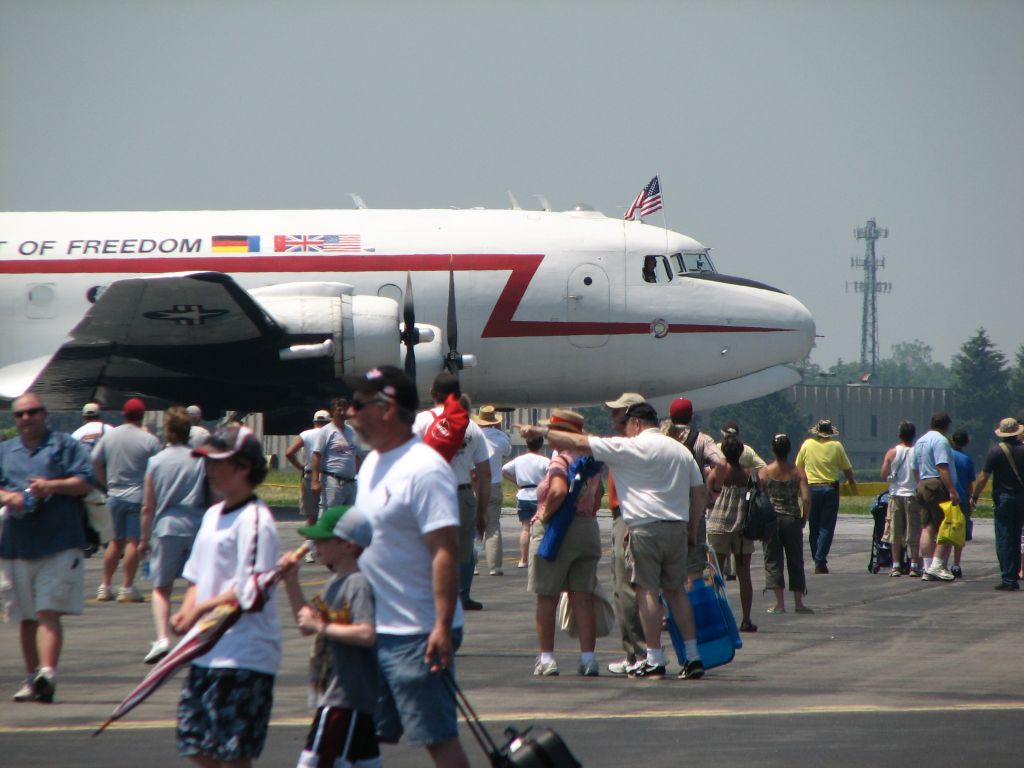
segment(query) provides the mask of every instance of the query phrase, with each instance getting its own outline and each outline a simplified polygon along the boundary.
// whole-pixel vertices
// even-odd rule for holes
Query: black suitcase
[[[512,727],[506,728],[504,732],[508,740],[502,748],[497,746],[451,675],[446,671],[442,673],[456,704],[474,737],[488,757],[493,768],[582,768],[582,764],[578,762],[560,736],[551,728],[530,726],[521,732]]]

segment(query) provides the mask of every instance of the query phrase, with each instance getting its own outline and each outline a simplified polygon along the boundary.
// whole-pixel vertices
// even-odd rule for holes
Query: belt
[[[464,484],[459,484],[457,487],[458,490],[465,490],[473,488],[471,483],[466,483]]]
[[[534,488],[538,487],[537,484],[525,484],[527,485],[523,485],[519,486],[519,489],[527,489]]]
[[[824,487],[837,488],[839,484],[838,482],[833,482],[831,483],[810,483],[808,487]]]
[[[323,471],[322,474],[329,476],[341,482],[346,483],[350,483],[355,482],[355,478],[347,478],[340,475],[339,474],[326,471]]]

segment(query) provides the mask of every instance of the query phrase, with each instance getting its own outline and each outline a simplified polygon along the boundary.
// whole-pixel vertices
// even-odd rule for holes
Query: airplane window
[[[644,281],[650,283],[666,283],[671,281],[673,276],[672,269],[666,256],[658,255],[646,255],[644,259],[643,269],[642,273]]]
[[[700,251],[696,252],[688,252],[680,254],[674,254],[673,257],[677,264],[681,264],[681,271],[702,273],[715,272],[715,270],[706,251]]]

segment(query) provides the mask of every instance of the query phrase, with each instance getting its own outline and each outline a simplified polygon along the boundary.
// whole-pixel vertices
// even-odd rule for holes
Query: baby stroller
[[[881,568],[889,568],[893,567],[892,545],[882,540],[885,530],[889,498],[888,490],[877,496],[871,511],[873,522],[871,549],[868,566],[868,571],[873,574],[878,573]],[[905,575],[910,572],[910,564],[908,547],[903,546],[901,560],[899,565],[901,572]]]

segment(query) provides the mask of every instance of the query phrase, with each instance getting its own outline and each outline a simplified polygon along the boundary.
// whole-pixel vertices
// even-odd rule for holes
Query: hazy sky
[[[980,325],[1011,358],[1024,340],[1021,312],[1024,190],[1024,3],[915,1],[603,2],[270,2],[266,0],[0,0],[0,210],[58,210],[352,207],[346,192],[359,192],[371,207],[508,207],[508,189],[528,208],[542,192],[557,210],[584,201],[616,217],[655,172],[662,177],[668,226],[710,245],[719,270],[768,282],[796,295],[814,312],[822,338],[811,359],[823,366],[860,357],[861,296],[844,288],[859,277],[849,260],[865,252],[852,231],[873,216],[891,232],[879,245],[894,292],[879,298],[881,356],[896,342],[920,337],[944,363]]]

